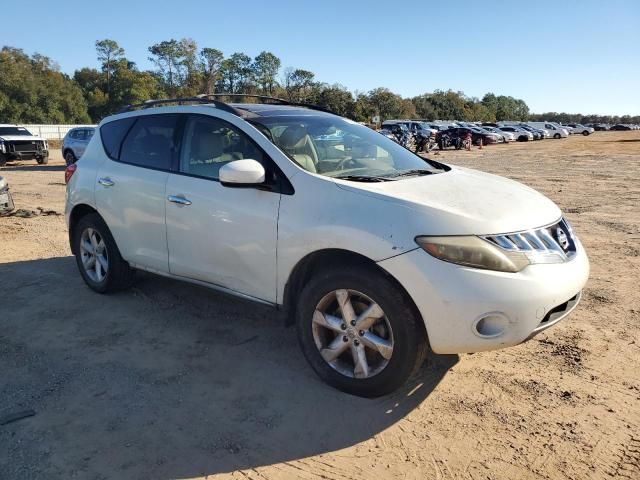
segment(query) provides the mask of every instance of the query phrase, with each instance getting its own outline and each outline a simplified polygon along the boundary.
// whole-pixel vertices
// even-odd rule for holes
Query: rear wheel
[[[558,133],[557,133],[555,134],[554,135],[554,139],[560,139],[561,137],[562,136]]]
[[[316,373],[327,383],[347,393],[367,397],[374,397],[390,393],[402,385],[422,362],[426,352],[426,336],[420,322],[405,295],[395,284],[373,268],[361,267],[351,267],[349,271],[321,272],[305,286],[299,298],[297,313],[297,334],[303,353]]]
[[[585,130],[585,131],[582,132],[583,136],[588,136],[590,132],[589,132]]]
[[[92,213],[81,218],[75,228],[73,238],[77,265],[85,282],[90,288],[99,293],[105,293],[124,289],[130,287],[133,281],[134,271],[121,256],[116,244],[107,226],[98,214]]]

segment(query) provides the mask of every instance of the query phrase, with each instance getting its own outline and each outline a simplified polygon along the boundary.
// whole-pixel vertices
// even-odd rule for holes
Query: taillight
[[[65,184],[69,184],[68,183],[73,175],[76,171],[78,166],[74,163],[67,166],[65,170]]]

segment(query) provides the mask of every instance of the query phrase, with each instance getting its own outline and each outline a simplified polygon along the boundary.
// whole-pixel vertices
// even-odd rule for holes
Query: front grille
[[[36,141],[13,141],[11,143],[13,147],[13,152],[31,152],[38,151],[42,149],[42,142]]]
[[[522,252],[537,263],[560,263],[570,259],[576,254],[576,239],[570,226],[564,218],[552,225],[536,229],[507,234],[483,236],[483,238],[507,251],[514,252]]]

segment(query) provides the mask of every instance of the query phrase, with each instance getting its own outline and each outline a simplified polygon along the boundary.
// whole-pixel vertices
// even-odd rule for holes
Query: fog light
[[[503,334],[508,326],[509,320],[504,314],[497,312],[484,314],[475,321],[473,325],[473,330],[475,334],[483,338],[494,338]]]

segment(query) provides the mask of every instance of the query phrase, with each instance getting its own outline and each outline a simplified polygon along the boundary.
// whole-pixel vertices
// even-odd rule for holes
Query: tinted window
[[[219,171],[222,166],[232,161],[242,159],[252,159],[261,163],[266,167],[263,153],[247,135],[225,121],[211,117],[194,115],[189,118],[185,127],[184,144],[180,160],[180,172],[215,179],[219,179]]]
[[[118,161],[120,148],[123,138],[129,130],[131,126],[135,121],[135,117],[131,117],[107,123],[100,127],[101,138],[106,154],[111,158]]]
[[[93,137],[94,133],[94,129],[88,129],[84,132],[86,132],[86,140],[90,140]]]
[[[172,114],[165,115],[155,115],[139,117],[123,141],[119,161],[145,167],[169,170],[173,154],[177,151],[176,132],[176,126],[180,116]]]

